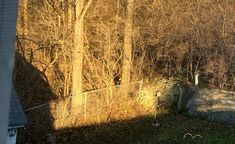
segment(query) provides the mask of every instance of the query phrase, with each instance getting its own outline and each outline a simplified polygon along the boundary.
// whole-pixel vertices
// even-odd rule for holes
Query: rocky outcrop
[[[154,81],[154,82],[143,88],[139,96],[139,100],[143,108],[151,108],[149,107],[160,109],[169,109],[173,111],[177,111],[179,113],[185,114],[193,117],[205,119],[210,121],[215,122],[226,124],[230,124],[235,125],[235,92],[231,92],[223,90],[213,89],[202,89],[185,82],[175,80],[171,79],[170,80],[164,79],[158,79]]]
[[[235,93],[227,91],[215,89],[199,89],[197,93],[193,95],[191,99],[187,102],[186,108],[189,115],[195,117],[206,119],[210,121],[217,122],[225,124],[230,124],[235,125]],[[182,95],[187,95],[186,93]]]

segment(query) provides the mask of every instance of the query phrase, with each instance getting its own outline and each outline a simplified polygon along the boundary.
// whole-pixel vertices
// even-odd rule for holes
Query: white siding
[[[6,144],[16,144],[17,133],[17,129],[16,132],[14,136],[11,136],[7,135],[7,139]]]
[[[6,139],[8,123],[9,108],[10,94],[12,82],[13,61],[14,49],[14,43],[16,27],[16,16],[17,10],[18,0],[0,0],[0,143],[2,144],[6,143]]]

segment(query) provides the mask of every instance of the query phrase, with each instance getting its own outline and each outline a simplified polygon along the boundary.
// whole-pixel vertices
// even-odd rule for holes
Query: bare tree
[[[92,0],[90,0],[85,4],[85,0],[76,0],[76,6],[75,10],[76,14],[74,26],[74,41],[73,58],[73,62],[72,81],[72,95],[75,96],[72,101],[72,107],[75,108],[79,108],[79,105],[80,107],[82,101],[82,97],[78,95],[82,93],[82,82],[83,76],[82,72],[83,68],[84,47],[84,29],[83,31],[84,23],[84,18],[88,9],[90,6],[92,2]]]
[[[125,28],[124,39],[123,56],[123,63],[122,74],[121,83],[124,84],[128,83],[130,82],[131,74],[131,67],[132,49],[132,31],[133,19],[132,21],[133,16],[134,0],[128,0],[127,3],[126,13]]]
[[[25,37],[28,33],[28,15],[27,10],[28,6],[27,8],[28,0],[22,0],[22,9],[23,23],[23,34]]]
[[[72,13],[73,9],[72,0],[68,0],[67,3],[68,7],[67,12],[67,20],[68,28],[71,28],[72,22]]]

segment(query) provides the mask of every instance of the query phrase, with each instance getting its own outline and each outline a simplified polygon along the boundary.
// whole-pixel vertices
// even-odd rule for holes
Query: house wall
[[[13,129],[15,130],[13,135],[8,134],[10,133],[8,130],[7,141],[6,139],[6,144],[16,144],[17,133],[17,129]]]
[[[0,0],[0,93],[1,91],[0,98],[0,143],[2,144],[6,143],[6,139],[8,123],[9,110],[10,94],[12,83],[12,76],[14,57],[14,43],[16,28],[16,18],[18,4],[18,0]]]

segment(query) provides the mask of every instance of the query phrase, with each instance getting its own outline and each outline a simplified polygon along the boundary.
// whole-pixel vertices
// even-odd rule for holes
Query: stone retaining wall
[[[193,98],[189,100],[187,104],[187,109],[190,115],[195,117],[199,117],[212,121],[227,124],[231,124],[235,125],[235,93],[227,91],[215,89],[200,89],[197,94],[192,97]]]

